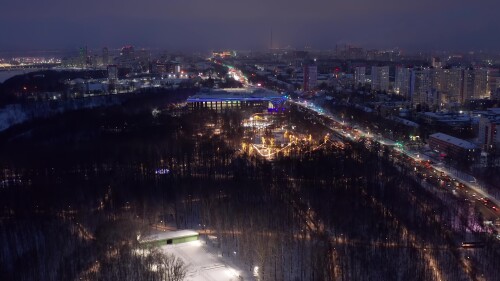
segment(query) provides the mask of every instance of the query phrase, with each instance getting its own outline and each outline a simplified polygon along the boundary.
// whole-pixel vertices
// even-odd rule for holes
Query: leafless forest
[[[497,242],[485,234],[482,220],[472,206],[457,197],[451,197],[414,177],[410,166],[394,165],[385,148],[356,143],[346,143],[343,149],[329,145],[308,153],[295,153],[269,161],[242,153],[237,149],[243,133],[241,126],[242,113],[185,112],[176,115],[177,108],[166,108],[160,116],[154,118],[146,105],[143,111],[130,112],[124,107],[80,111],[58,116],[34,126],[7,132],[2,137],[0,148],[1,185],[0,190],[0,280],[171,280],[182,280],[183,265],[173,257],[135,254],[137,233],[145,233],[154,225],[170,224],[182,228],[195,228],[204,236],[216,236],[213,246],[224,255],[232,255],[251,272],[258,265],[260,280],[497,280],[500,275],[500,250]],[[167,272],[152,272],[150,266],[153,258],[170,264],[180,272],[174,277]],[[486,242],[484,249],[460,249],[460,242],[472,236]],[[223,128],[220,135],[211,134],[206,126],[209,122]],[[321,135],[328,130],[317,126],[308,126],[312,134]],[[170,174],[157,174],[158,168],[169,168]]]

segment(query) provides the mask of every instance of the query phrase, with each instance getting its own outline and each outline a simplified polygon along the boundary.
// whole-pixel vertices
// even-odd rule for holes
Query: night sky
[[[500,51],[500,0],[422,0],[418,1],[396,0],[255,0],[251,1],[225,0],[90,0],[83,1],[65,0],[1,0],[0,9],[0,50],[55,48],[72,48],[85,45],[96,48],[104,46],[117,47],[127,44],[138,46],[179,49],[186,48],[203,50],[215,48],[255,48],[268,46],[272,27],[276,46],[291,45],[301,47],[308,45],[318,48],[334,48],[336,44],[351,44],[369,48],[401,47],[406,50],[441,50],[464,51],[473,50]]]

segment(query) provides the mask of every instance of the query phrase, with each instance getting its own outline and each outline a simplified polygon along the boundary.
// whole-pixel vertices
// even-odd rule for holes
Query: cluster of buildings
[[[28,67],[48,65],[55,65],[61,63],[61,59],[54,57],[39,57],[25,56],[20,57],[13,57],[8,59],[0,58],[0,69],[7,69],[23,67]]]
[[[361,108],[366,112],[377,114],[407,126],[416,127],[427,124],[438,131],[471,137],[469,133],[462,134],[464,129],[477,132],[476,146],[482,150],[500,146],[498,130],[499,118],[498,110],[492,109],[500,98],[500,57],[468,54],[457,56],[443,54],[439,57],[417,54],[412,56],[403,54],[398,50],[376,51],[350,46],[336,47],[334,51],[299,50],[274,48],[266,52],[242,51],[216,51],[211,53],[212,63],[201,55],[185,56],[181,54],[158,53],[128,45],[118,49],[103,48],[96,51],[83,47],[75,54],[62,59],[61,68],[94,69],[107,70],[107,77],[100,79],[76,79],[66,82],[69,95],[84,96],[135,91],[146,88],[175,88],[187,82],[202,89],[188,100],[189,108],[209,108],[219,111],[230,108],[262,107],[271,110],[280,110],[285,94],[293,92],[307,98],[322,96],[335,103]],[[242,73],[256,88],[237,89],[216,89],[220,87],[235,87],[237,84],[227,84],[222,70],[223,64],[236,66]],[[454,142],[452,138],[435,138],[435,147],[443,147],[443,142]],[[462,109],[468,114],[456,114]],[[203,87],[216,88],[203,91]],[[277,91],[264,90],[261,86]],[[51,98],[58,99],[54,94]]]
[[[500,72],[498,66],[500,59],[493,56],[490,60],[483,55],[443,55],[439,57],[428,55],[404,55],[398,50],[379,51],[375,50],[369,51],[351,46],[345,46],[329,52],[309,50],[302,51],[289,49],[274,49],[267,53],[222,52],[214,53],[214,56],[231,60],[236,63],[243,62],[248,71],[264,77],[283,90],[311,93],[327,88],[334,89],[338,92],[354,89],[379,93],[396,94],[410,103],[413,108],[422,107],[433,109],[441,109],[448,105],[462,105],[470,100],[500,97]]]
[[[142,49],[136,50],[132,45],[127,45],[118,50],[110,50],[105,46],[100,53],[95,51],[91,52],[86,47],[80,48],[77,55],[67,57],[62,60],[61,68],[65,70],[70,69],[86,69],[107,70],[107,77],[102,79],[74,79],[66,82],[67,96],[76,97],[133,92],[141,89],[154,88],[177,88],[184,84],[194,84],[204,79],[218,77],[217,73],[212,74],[213,66],[203,58],[194,56],[188,56],[181,54],[171,54],[163,53],[152,55],[150,51]]]
[[[405,58],[402,56],[402,52],[398,49],[380,50],[374,49],[366,50],[360,47],[345,44],[340,46],[338,44],[335,48],[335,56],[337,59],[350,60],[357,60],[380,61],[397,61]],[[408,58],[407,56],[406,59],[411,59],[418,58],[418,56]]]
[[[424,126],[426,131],[439,133],[423,136],[427,140],[431,149],[450,158],[463,159],[467,162],[473,162],[479,159],[482,151],[490,153],[492,149],[500,147],[500,137],[498,132],[499,116],[498,110],[493,107],[499,104],[495,99],[500,98],[500,85],[499,58],[469,55],[456,56],[452,55],[411,57],[404,57],[397,50],[384,52],[374,52],[369,56],[370,52],[351,46],[337,49],[332,53],[308,51],[274,50],[268,54],[225,57],[233,64],[238,64],[251,75],[255,74],[259,77],[264,77],[268,84],[280,91],[294,92],[305,98],[325,97],[322,102],[330,101],[334,104],[355,107],[369,114],[379,115],[396,123],[404,125],[411,134],[420,134],[419,127]]]
[[[413,118],[415,127],[425,125],[436,133],[429,135],[427,141],[432,150],[450,158],[463,160],[472,163],[479,159],[481,151],[493,158],[497,157],[497,151],[500,146],[500,108],[489,108],[485,110],[476,110],[468,112],[461,111],[457,112],[450,111],[432,112],[420,112]],[[407,122],[410,120],[392,115],[387,118],[394,121]],[[456,137],[456,135],[468,135],[467,140]],[[408,126],[412,125],[404,123]]]
[[[474,112],[475,117],[471,118],[470,116],[427,112],[422,115],[426,117],[427,122],[440,122],[451,126],[470,123],[471,121],[477,123],[477,138],[472,141],[469,141],[446,134],[440,132],[431,134],[427,140],[430,148],[444,156],[454,159],[459,159],[465,162],[471,163],[478,160],[481,152],[486,152],[486,156],[500,147],[500,108],[490,108],[486,110]],[[498,153],[494,153],[490,156],[495,158]]]
[[[372,66],[370,75],[366,75],[366,66],[355,67],[354,73],[355,85],[360,86],[370,84],[372,90],[390,93],[391,92],[401,96],[411,102],[412,106],[425,105],[431,108],[442,108],[444,104],[463,104],[468,100],[488,98],[500,88],[500,75],[498,69],[482,67],[451,67],[447,68],[437,67],[410,67],[398,66],[394,67],[394,82],[390,82],[390,66]]]
[[[498,71],[480,67],[474,68],[453,67],[451,68],[409,68],[399,67],[396,69],[395,92],[403,96],[414,104],[426,104],[430,106],[438,107],[443,104],[452,103],[463,104],[467,100],[487,98],[491,95],[492,88],[496,89],[496,78],[498,75]]]
[[[500,161],[500,108],[496,107],[483,110],[463,111],[443,111],[431,112],[429,111],[416,113],[413,118],[414,122],[405,118],[397,117],[398,113],[391,112],[387,115],[387,119],[412,127],[426,126],[432,132],[437,132],[426,137],[430,149],[442,156],[470,163],[475,163],[483,157],[496,161]],[[398,116],[403,116],[406,110],[400,110]],[[418,134],[418,131],[409,129],[413,134]],[[456,136],[464,136],[463,139]],[[396,104],[396,107],[401,106]]]
[[[312,92],[316,90],[319,84],[328,80],[332,76],[329,74],[319,73],[318,66],[314,60],[306,59],[300,59],[302,60],[292,62],[266,63],[261,62],[257,63],[251,68],[247,66],[247,71],[265,78],[273,83],[279,85],[283,90],[292,91],[299,89],[304,92]]]
[[[111,50],[107,47],[102,48],[100,51],[90,50],[86,47],[79,48],[78,53],[64,57],[61,62],[61,66],[67,68],[79,68],[83,69],[100,68],[106,68],[111,65],[115,65],[121,69],[125,69],[131,73],[148,73],[164,75],[167,74],[180,74],[182,66],[185,61],[183,56],[177,55],[160,54],[159,56],[153,56],[150,50],[144,49],[137,49],[131,45],[126,45],[121,48],[116,50]]]
[[[388,92],[390,88],[390,81],[389,66],[371,66],[371,74],[369,77],[366,73],[366,67],[360,66],[355,68],[354,73],[354,82],[357,87],[365,86],[368,82],[371,86],[371,90],[380,91]]]

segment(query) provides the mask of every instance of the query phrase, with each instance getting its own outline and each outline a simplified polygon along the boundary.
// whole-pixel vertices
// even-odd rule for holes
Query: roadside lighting
[[[253,275],[256,277],[258,277],[259,273],[259,267],[257,266],[256,265],[253,269]]]

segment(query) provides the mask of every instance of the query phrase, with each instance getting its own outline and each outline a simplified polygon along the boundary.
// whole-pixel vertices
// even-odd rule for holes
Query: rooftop
[[[472,143],[455,137],[442,133],[436,133],[431,135],[430,136],[430,137],[435,138],[439,140],[444,141],[446,142],[465,149],[476,149],[476,146]]]
[[[187,237],[192,236],[199,235],[198,232],[191,230],[181,230],[177,231],[173,231],[163,232],[151,235],[145,237],[140,239],[139,243],[144,243],[163,240],[164,240]]]
[[[422,117],[423,115],[426,119],[431,120],[438,122],[450,124],[459,124],[470,123],[473,119],[469,116],[464,114],[448,113],[442,113],[426,112],[421,114]]]
[[[416,123],[406,119],[395,116],[390,116],[388,119],[392,120],[399,123],[403,124],[407,126],[414,127],[416,128],[419,127],[419,124]]]
[[[489,113],[497,115],[500,115],[500,108],[489,108],[487,109],[488,113]]]
[[[284,95],[274,91],[268,90],[261,88],[226,88],[224,89],[202,89],[201,91],[187,99],[188,102],[192,102],[226,100],[253,101],[273,100],[278,99],[283,99]]]

